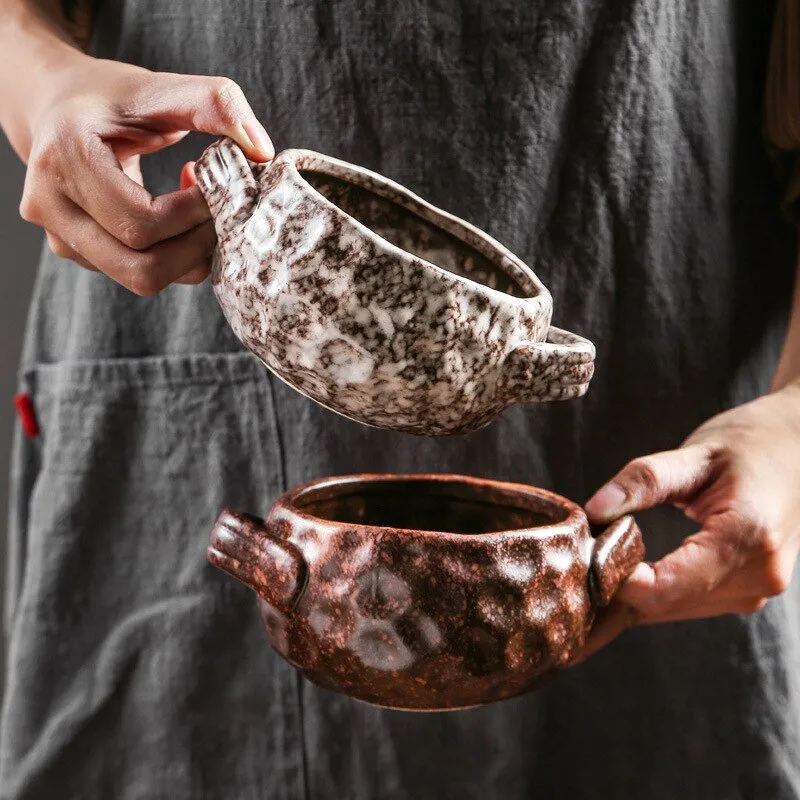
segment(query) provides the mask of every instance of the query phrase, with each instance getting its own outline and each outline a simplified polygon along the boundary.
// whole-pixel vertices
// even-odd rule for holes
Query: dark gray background
[[[10,445],[15,418],[12,400],[16,387],[16,373],[28,304],[35,275],[38,255],[43,236],[39,229],[22,221],[18,211],[24,177],[24,167],[2,134],[0,134],[0,278],[2,285],[0,292],[0,513],[2,536],[0,551],[0,586],[4,575],[5,525],[8,502],[8,473]],[[0,637],[0,682],[3,671],[3,637]]]

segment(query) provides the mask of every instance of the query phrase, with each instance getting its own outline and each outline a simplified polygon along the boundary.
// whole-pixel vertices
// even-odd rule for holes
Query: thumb
[[[592,522],[607,523],[627,513],[646,509],[665,503],[685,503],[704,487],[713,477],[713,449],[706,444],[693,444],[674,450],[662,452],[635,459],[627,464],[617,475],[594,494],[586,504],[585,510]]]
[[[187,189],[197,184],[197,177],[194,169],[195,163],[193,160],[185,163],[181,171],[180,178],[180,189],[183,190]]]
[[[256,117],[241,88],[230,78],[166,73],[153,73],[146,89],[138,99],[137,112],[162,130],[175,131],[193,130],[219,136],[228,136],[238,144],[249,159],[259,162],[267,161],[274,157],[274,147],[266,131]]]

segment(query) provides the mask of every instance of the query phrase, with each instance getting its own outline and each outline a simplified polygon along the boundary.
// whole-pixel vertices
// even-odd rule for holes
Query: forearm
[[[798,258],[792,307],[789,322],[781,356],[772,383],[772,391],[782,389],[791,384],[800,387],[800,252]]]
[[[63,13],[60,0],[0,0],[0,51],[3,55],[0,73],[0,125],[14,148],[23,160],[27,160],[30,149],[32,120],[38,108],[46,106],[45,94],[49,76],[76,59],[85,58],[73,33],[74,29]]]

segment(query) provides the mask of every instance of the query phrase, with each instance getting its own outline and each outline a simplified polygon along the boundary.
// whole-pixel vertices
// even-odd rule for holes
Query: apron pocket
[[[228,505],[262,514],[285,486],[270,375],[249,353],[90,361],[39,366],[24,375],[25,388],[32,392],[41,433],[30,445],[38,449],[39,468],[28,500],[21,585],[10,634],[8,681],[3,710],[0,787],[15,787],[9,796],[220,797],[297,797],[302,774],[297,679],[268,647],[252,593],[206,563],[207,536],[219,511]]]

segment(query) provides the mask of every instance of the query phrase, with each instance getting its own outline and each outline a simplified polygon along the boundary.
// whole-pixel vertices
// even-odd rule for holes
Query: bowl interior
[[[318,484],[304,489],[294,500],[295,507],[302,512],[324,520],[350,524],[474,535],[533,528],[563,522],[570,515],[570,509],[550,496],[510,485],[464,481],[406,477],[386,479],[358,479]]]
[[[405,251],[424,259],[452,273],[498,290],[515,297],[531,297],[539,293],[520,270],[519,275],[512,275],[475,247],[396,202],[360,185],[316,171],[301,169],[300,174],[311,186],[346,213],[360,222],[379,236]]]

